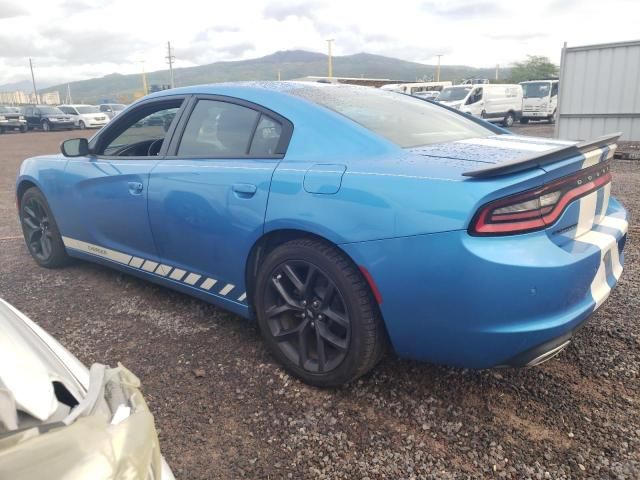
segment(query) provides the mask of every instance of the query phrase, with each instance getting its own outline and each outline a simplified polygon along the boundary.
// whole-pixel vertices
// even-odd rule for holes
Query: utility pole
[[[278,69],[277,74],[277,80],[280,81],[281,81],[281,71],[282,70]]]
[[[144,60],[141,60],[142,68],[142,78],[143,90],[143,94],[146,95],[148,94],[148,89],[146,75],[144,64],[145,63]]]
[[[496,64],[495,76],[495,80],[499,80],[499,68],[500,68],[499,64]]]
[[[38,100],[38,96],[35,79],[33,68],[32,60],[30,56],[29,58],[29,62],[32,79],[33,88],[34,96],[34,102],[35,104],[39,103]]]
[[[172,49],[169,41],[168,40],[167,45],[168,54],[165,58],[167,59],[169,65],[170,75],[170,84],[171,88],[175,88],[174,76],[173,67],[173,63],[175,59],[175,57],[172,53]]]
[[[334,39],[327,39],[328,47],[328,77],[330,80],[333,76],[332,55],[332,45],[334,41]]]
[[[68,82],[67,87],[67,95],[66,102],[67,104],[71,104],[73,103],[71,95],[70,85]]]
[[[441,57],[444,55],[442,54],[438,54],[436,55],[438,59],[438,60],[436,72],[436,81],[439,82],[440,80],[440,73],[441,61]]]

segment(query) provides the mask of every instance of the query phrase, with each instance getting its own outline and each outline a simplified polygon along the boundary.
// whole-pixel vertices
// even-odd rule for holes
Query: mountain
[[[293,79],[308,76],[319,76],[326,75],[327,67],[327,55],[319,53],[297,50],[281,51],[259,58],[237,61],[222,61],[200,66],[174,69],[175,85],[181,86],[229,81],[258,80],[276,80],[279,72],[282,80]],[[359,53],[351,55],[333,57],[333,75],[341,77],[360,77],[387,78],[391,81],[413,81],[424,78],[433,78],[436,70],[435,66],[367,53]],[[108,99],[129,103],[142,89],[141,74],[124,75],[115,73],[103,77],[69,83],[74,102],[96,103]],[[493,68],[476,68],[465,66],[442,65],[440,80],[459,80],[463,78],[476,77],[485,78],[494,76]],[[147,85],[160,85],[169,83],[169,70],[161,70],[147,73]],[[67,95],[67,83],[43,89],[44,92],[58,90],[62,99]]]

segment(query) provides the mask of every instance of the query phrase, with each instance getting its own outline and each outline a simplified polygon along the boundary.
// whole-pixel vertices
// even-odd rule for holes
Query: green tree
[[[559,67],[550,61],[548,57],[542,56],[528,55],[526,61],[520,62],[515,62],[511,70],[511,74],[510,81],[513,83],[518,83],[523,81],[543,79],[553,77],[557,77],[559,72]]]

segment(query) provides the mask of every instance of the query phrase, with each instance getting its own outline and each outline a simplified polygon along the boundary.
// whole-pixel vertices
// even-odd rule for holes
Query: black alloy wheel
[[[264,300],[266,321],[273,337],[280,345],[281,349],[288,359],[306,371],[314,373],[325,373],[333,370],[344,360],[350,342],[351,330],[350,318],[343,299],[334,282],[318,267],[303,260],[291,260],[279,265],[272,273],[269,286],[266,290]]]
[[[259,327],[267,344],[275,356],[287,370],[307,383],[324,387],[344,384],[366,373],[380,360],[387,346],[387,337],[377,305],[369,286],[356,265],[337,247],[315,238],[300,238],[280,245],[267,255],[258,272],[255,289],[252,294]]]
[[[58,228],[50,209],[42,193],[37,188],[33,187],[25,192],[21,199],[20,206],[20,219],[26,244],[34,260],[43,267],[54,268],[64,265],[68,259]]]

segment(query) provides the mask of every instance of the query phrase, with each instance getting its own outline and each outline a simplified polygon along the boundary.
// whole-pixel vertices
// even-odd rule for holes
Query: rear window
[[[388,92],[366,87],[334,86],[294,88],[290,93],[330,109],[352,120],[401,147],[405,148],[477,137],[488,136],[494,133],[488,129],[455,113],[426,101],[398,93]]]

